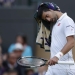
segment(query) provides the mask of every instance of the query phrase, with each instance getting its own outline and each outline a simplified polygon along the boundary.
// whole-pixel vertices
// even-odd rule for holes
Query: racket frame
[[[40,67],[46,65],[46,62],[49,61],[43,58],[39,58],[30,56],[25,56],[27,57],[20,57],[17,61],[17,63],[21,66],[28,68]],[[20,61],[20,59],[24,59],[25,58],[34,58],[42,60],[44,63],[41,65],[33,66],[29,66],[22,64],[18,61]]]

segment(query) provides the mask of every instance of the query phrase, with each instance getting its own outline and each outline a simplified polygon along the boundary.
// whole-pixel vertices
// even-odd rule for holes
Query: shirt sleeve
[[[66,38],[68,36],[75,35],[75,24],[71,18],[69,21],[68,19],[64,25],[64,31]]]

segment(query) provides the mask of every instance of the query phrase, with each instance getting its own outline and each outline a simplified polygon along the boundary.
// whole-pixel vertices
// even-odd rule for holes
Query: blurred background
[[[19,57],[22,56],[34,56],[41,57],[47,59],[51,58],[50,57],[50,52],[46,52],[45,50],[41,48],[37,45],[36,44],[36,39],[38,30],[38,26],[34,18],[34,14],[38,6],[41,2],[53,2],[57,4],[60,8],[63,13],[66,12],[67,12],[67,13],[75,22],[75,9],[74,11],[75,1],[73,0],[68,0],[68,2],[63,0],[0,0],[0,75],[33,75],[31,74],[36,75],[45,75],[46,69],[47,71],[47,66],[45,66],[35,69],[27,69],[18,65],[16,62]],[[74,60],[75,58],[75,48],[74,46],[73,50]]]

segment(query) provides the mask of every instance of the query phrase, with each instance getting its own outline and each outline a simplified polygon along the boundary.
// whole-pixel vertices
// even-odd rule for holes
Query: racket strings
[[[27,65],[32,66],[39,66],[45,63],[44,62],[44,61],[40,59],[32,58],[24,58],[19,60],[22,65],[26,65],[29,66]]]

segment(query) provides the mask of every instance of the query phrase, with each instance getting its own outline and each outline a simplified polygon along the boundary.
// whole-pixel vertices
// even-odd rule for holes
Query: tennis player
[[[49,60],[48,63],[50,66],[49,66],[47,71],[46,74],[47,75],[75,75],[75,65],[67,65],[55,64],[59,61],[66,61],[64,62],[69,61],[74,61],[72,53],[72,49],[74,46],[74,41],[75,29],[74,31],[75,26],[74,21],[66,14],[68,13],[62,13],[59,7],[54,3],[44,2],[46,3],[41,3],[41,6],[40,4],[38,8],[38,12],[37,14],[39,19],[44,20],[48,22],[53,22],[52,32],[51,35],[52,33],[51,38],[51,46],[50,48],[51,52],[50,50],[51,55]]]

